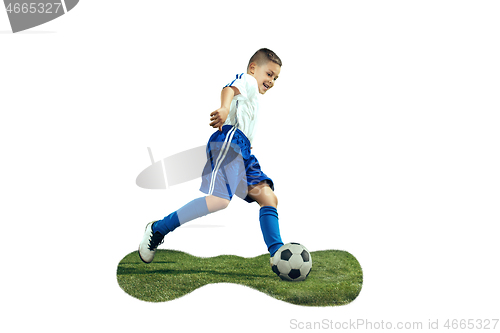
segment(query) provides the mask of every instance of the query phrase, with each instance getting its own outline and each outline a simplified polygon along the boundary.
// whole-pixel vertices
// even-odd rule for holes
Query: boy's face
[[[273,87],[275,82],[279,75],[281,68],[282,67],[272,61],[268,61],[265,65],[260,66],[255,63],[251,63],[249,68],[248,73],[254,77],[257,81],[260,94],[264,94]]]

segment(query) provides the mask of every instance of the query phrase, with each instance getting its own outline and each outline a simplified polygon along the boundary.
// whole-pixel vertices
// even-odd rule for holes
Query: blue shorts
[[[248,196],[248,186],[257,184],[265,180],[274,191],[274,183],[267,175],[262,172],[260,165],[256,157],[250,153],[250,143],[248,139],[242,131],[230,125],[224,125],[221,131],[217,131],[211,136],[207,145],[207,162],[203,171],[200,191],[207,194],[230,200],[235,194],[246,201],[251,202],[255,201]]]

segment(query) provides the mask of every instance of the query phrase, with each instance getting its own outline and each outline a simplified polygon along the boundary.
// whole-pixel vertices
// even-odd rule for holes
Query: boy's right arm
[[[210,126],[217,128],[222,132],[222,126],[226,120],[230,110],[230,106],[233,98],[240,93],[238,88],[229,86],[224,88],[221,93],[221,107],[210,114],[211,118],[210,119],[211,121]]]

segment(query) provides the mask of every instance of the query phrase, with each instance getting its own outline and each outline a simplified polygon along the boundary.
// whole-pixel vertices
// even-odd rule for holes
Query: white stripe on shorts
[[[235,124],[232,129],[228,132],[225,140],[224,141],[223,145],[216,162],[214,169],[212,172],[211,180],[209,190],[209,195],[212,195],[214,190],[215,184],[215,179],[222,162],[226,156],[229,150],[231,142],[235,132],[236,132],[237,126],[239,124]]]

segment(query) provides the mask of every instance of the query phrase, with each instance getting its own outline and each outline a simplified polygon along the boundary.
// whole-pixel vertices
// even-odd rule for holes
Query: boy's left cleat
[[[152,226],[156,221],[147,224],[145,232],[142,240],[139,246],[138,252],[141,260],[145,263],[150,263],[153,261],[156,250],[159,245],[163,243],[164,235],[157,231],[158,232],[153,233]]]
[[[274,253],[272,253],[270,259],[270,264],[272,268],[273,266],[274,255],[279,251],[279,250],[283,245],[283,243],[281,243],[281,244],[278,248],[274,250]]]

